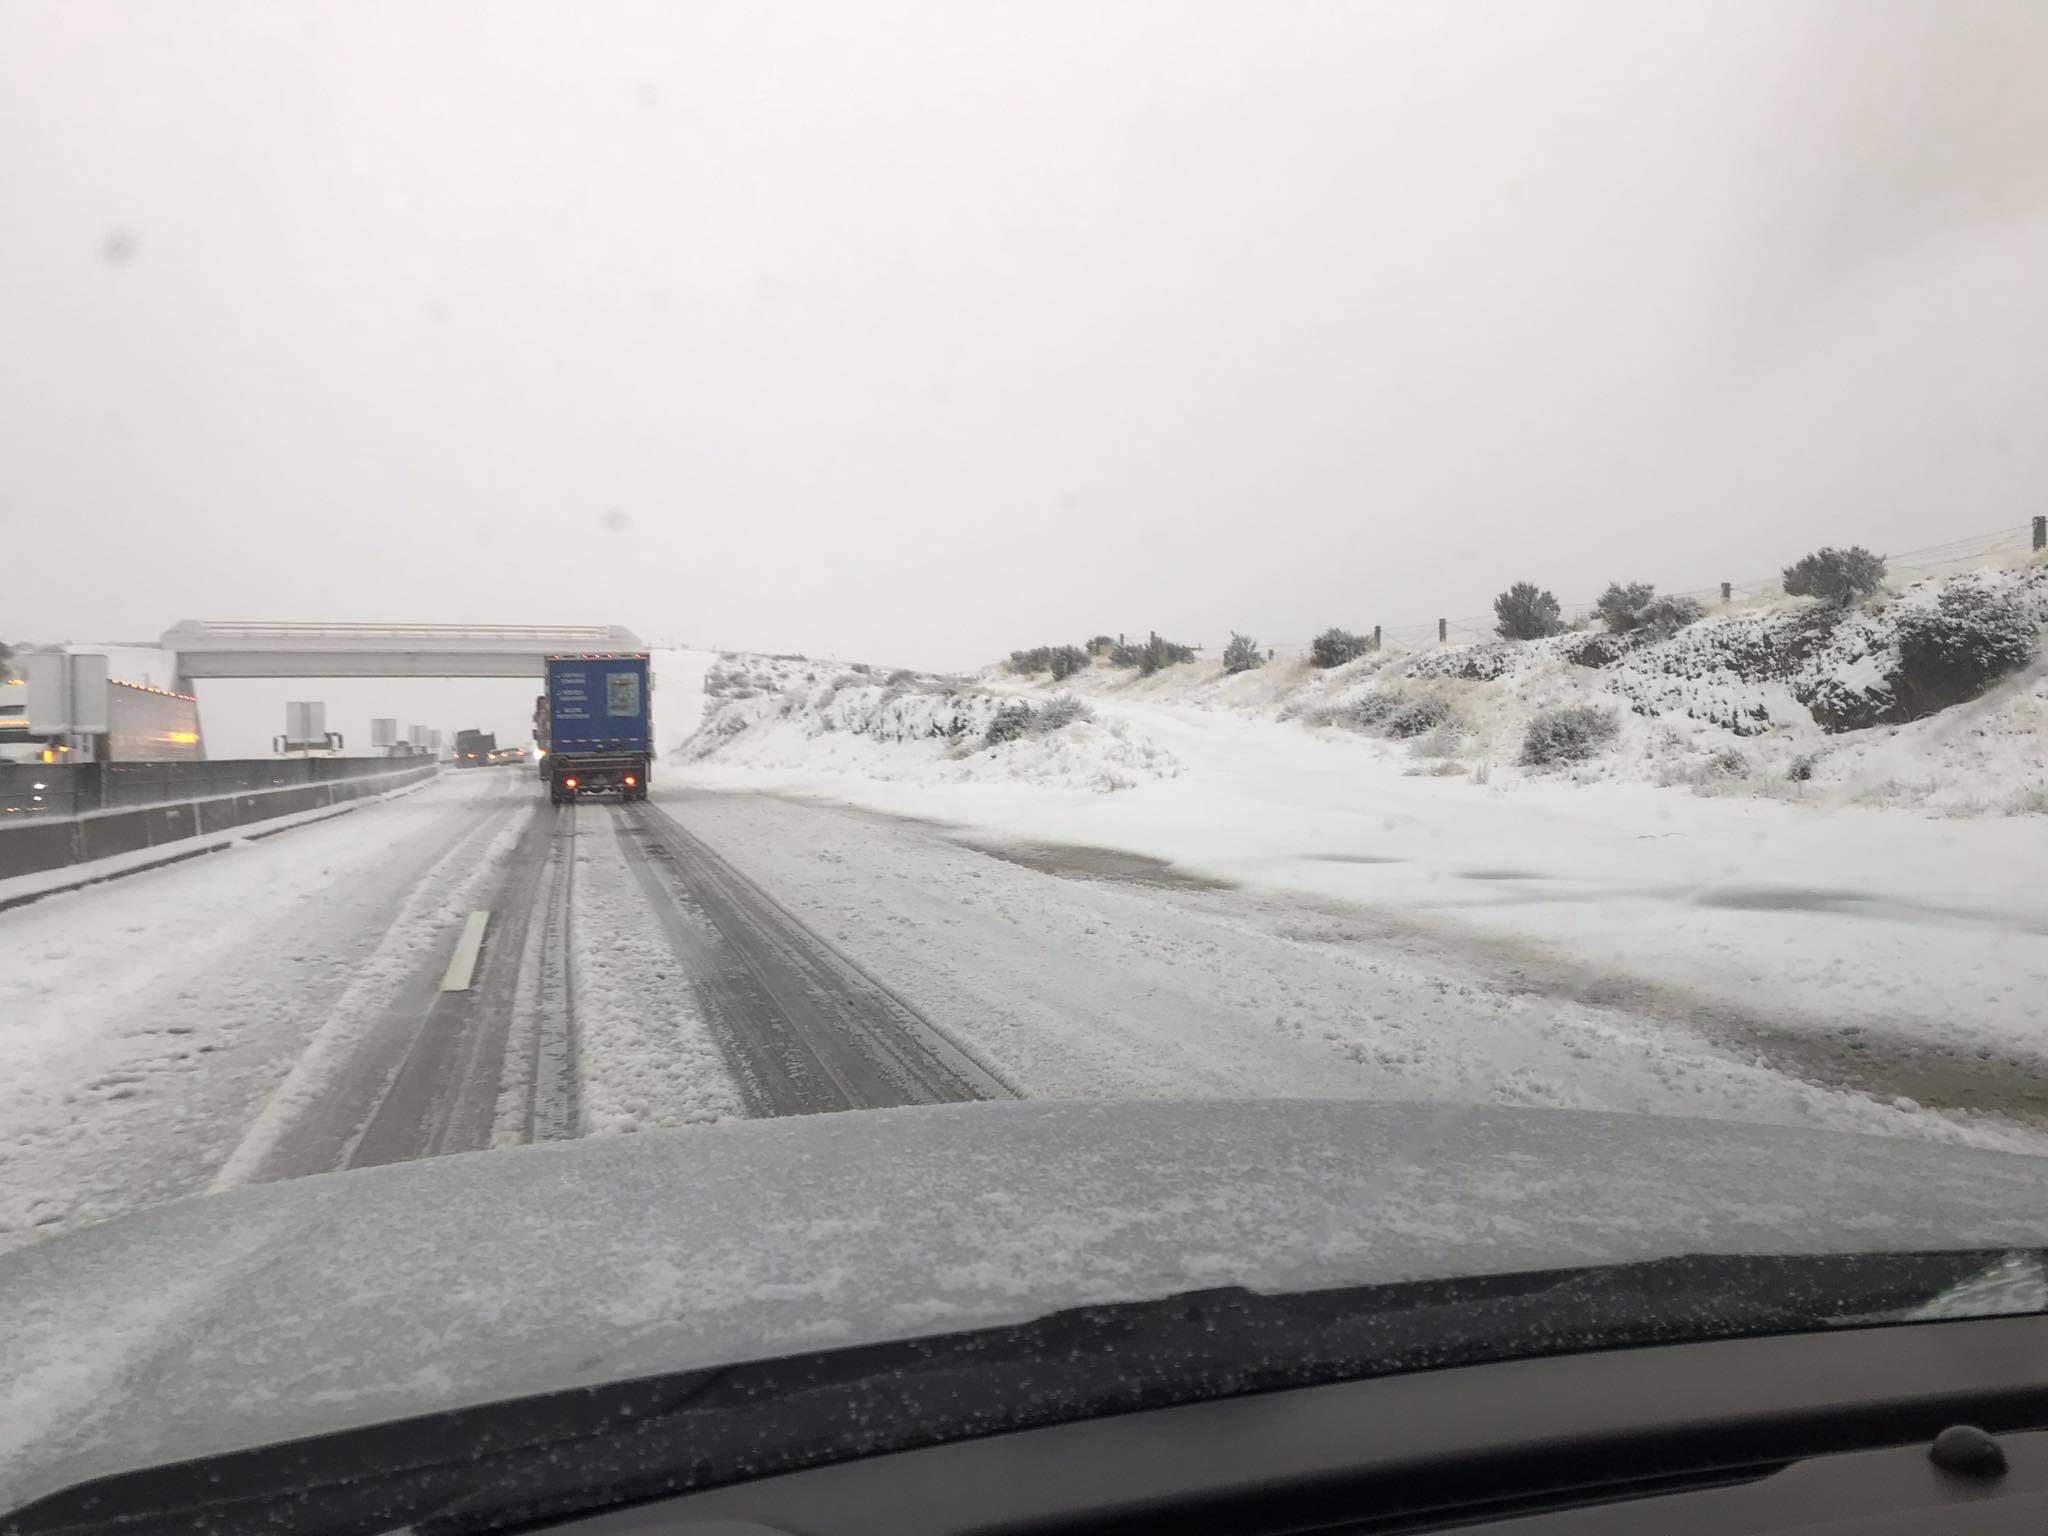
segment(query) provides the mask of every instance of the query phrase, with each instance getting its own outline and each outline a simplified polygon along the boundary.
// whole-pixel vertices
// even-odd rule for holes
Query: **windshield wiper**
[[[2043,1252],[1977,1251],[1821,1256],[1693,1256],[1630,1264],[1268,1295],[1232,1288],[1072,1309],[1017,1325],[815,1353],[552,1393],[103,1479],[41,1499],[0,1523],[4,1536],[254,1527],[309,1536],[370,1536],[402,1528],[449,1536],[550,1519],[839,1460],[1006,1431],[1248,1393],[1524,1357],[1794,1331],[1904,1317],[2000,1264],[2043,1261]]]

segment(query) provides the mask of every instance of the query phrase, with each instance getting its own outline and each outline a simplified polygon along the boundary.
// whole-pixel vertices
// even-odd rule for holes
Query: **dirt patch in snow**
[[[1236,889],[1236,882],[1190,871],[1163,859],[1115,849],[1074,844],[1037,843],[1009,844],[954,838],[957,845],[1006,862],[1067,879],[1201,890]]]

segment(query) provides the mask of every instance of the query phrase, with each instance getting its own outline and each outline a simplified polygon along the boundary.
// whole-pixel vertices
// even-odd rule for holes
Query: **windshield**
[[[2045,437],[2048,12],[2017,1],[1747,7],[1031,4],[110,4],[23,0],[0,12],[0,1131],[0,1511],[100,1477],[554,1393],[1028,1326],[1051,1316],[1218,1294],[1407,1309],[1412,1289],[1519,1277],[1511,1327],[1457,1313],[1459,1347],[1504,1357],[1600,1340],[1619,1284],[1628,1340],[2042,1309],[2047,1219],[2048,441]],[[1156,1369],[1184,1395],[1247,1389],[1228,1369],[1179,1377],[1180,1334],[1148,1364],[1093,1356],[1092,1412]],[[1267,1334],[1285,1381],[1415,1367],[1431,1349],[1330,1354]]]

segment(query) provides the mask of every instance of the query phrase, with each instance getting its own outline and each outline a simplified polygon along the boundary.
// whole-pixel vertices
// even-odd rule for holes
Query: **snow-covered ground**
[[[526,774],[449,774],[420,790],[285,834],[0,913],[0,1021],[0,1242],[238,1178],[268,1148],[344,1045],[373,1016],[400,971],[423,956],[428,963],[461,924],[462,897],[535,793]]]
[[[1625,767],[1631,747],[1672,722],[1628,717],[1622,746],[1593,773],[1536,772],[1462,755],[1457,774],[1416,773],[1440,760],[1363,732],[1303,724],[1305,694],[1354,695],[1377,668],[1361,662],[1340,678],[1279,662],[1233,678],[1199,662],[1143,679],[1098,670],[1063,686],[1089,701],[1105,738],[1173,764],[1173,772],[1105,785],[1109,762],[1050,783],[972,742],[894,744],[870,731],[856,749],[817,725],[814,684],[783,684],[789,708],[756,698],[742,726],[720,736],[716,709],[667,782],[807,795],[941,821],[1010,842],[1123,848],[1201,873],[1334,904],[1305,928],[1338,943],[1368,943],[1388,963],[1430,975],[1466,973],[1512,992],[1604,1005],[1622,1033],[1605,1049],[1640,1086],[1661,1075],[1629,1021],[1662,1021],[1667,1044],[1689,1037],[1808,1078],[1857,1085],[1912,1117],[1922,1101],[1968,1117],[1974,1109],[2048,1123],[2048,1043],[2040,1035],[2038,998],[2048,994],[2048,926],[2037,894],[2048,869],[2048,816],[1937,816],[1898,804],[1850,804],[1851,792],[1783,783],[1774,795],[1695,794]],[[1959,762],[1987,755],[1976,791],[2026,758],[2039,774],[2039,667],[1935,718],[1834,739],[1838,752],[1899,757],[1960,798]],[[1457,1031],[1480,1057],[1507,1048],[1484,1007],[1440,1023],[1430,1034],[1439,1051]],[[1485,697],[1515,739],[1535,702],[1493,684],[1462,683]],[[953,690],[1043,699],[1052,689],[991,673]],[[1540,663],[1528,692],[1582,688],[1590,669]],[[1363,1050],[1403,1051],[1402,1032],[1383,1022],[1360,1033]],[[2020,750],[1970,725],[1990,717],[2023,721]],[[1588,1069],[1574,1091],[1613,1093]],[[1301,960],[1272,969],[1274,997]]]
[[[954,833],[755,796],[692,797],[677,789],[670,803],[690,827],[883,982],[955,1034],[1026,1097],[1332,1097],[1597,1108],[1918,1135],[2048,1151],[2048,1125],[2031,1134],[1968,1115],[1954,1119],[1804,1082],[1652,1015],[1514,990],[1472,968],[1393,943],[1337,910],[1254,893],[1070,877],[964,852]]]

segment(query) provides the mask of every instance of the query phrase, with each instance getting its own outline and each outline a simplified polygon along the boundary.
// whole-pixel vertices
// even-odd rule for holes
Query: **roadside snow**
[[[915,784],[1002,782],[1109,793],[1175,775],[1180,769],[1172,754],[1121,720],[1096,721],[1087,714],[1049,730],[1042,714],[1013,738],[990,744],[985,737],[1000,710],[1017,704],[1015,691],[966,684],[954,679],[898,671],[884,678],[869,668],[846,669],[796,658],[737,655],[721,659],[703,678],[710,693],[701,731],[674,755],[679,762],[713,761],[735,768],[786,770]]]
[[[1933,818],[1911,810],[1792,797],[1662,790],[1628,745],[1677,726],[1625,716],[1623,751],[1580,775],[1527,773],[1496,762],[1489,781],[1414,773],[1434,762],[1410,745],[1299,722],[1304,687],[1354,695],[1387,659],[1370,657],[1331,680],[1284,661],[1236,677],[1184,665],[1145,679],[1081,678],[1101,727],[1147,743],[1176,767],[1110,797],[1012,772],[993,753],[973,779],[908,768],[872,737],[849,753],[834,733],[777,735],[773,752],[718,747],[669,773],[670,785],[797,794],[950,823],[1010,841],[1123,849],[1224,878],[1325,901],[1362,915],[1387,957],[1432,975],[1452,967],[1514,991],[1597,1004],[1764,1059],[1784,1071],[1941,1108],[2048,1124],[2048,1043],[2040,1032],[2038,999],[2048,994],[2048,924],[2038,894],[2048,863],[2048,817]],[[1889,750],[1933,773],[1974,756],[1994,773],[2032,751],[2027,771],[2041,778],[2041,736],[2024,719],[2000,736],[1987,721],[2039,710],[2040,679],[2028,676],[1927,720],[1864,732],[1856,750],[1873,765]],[[1496,740],[1535,704],[1587,685],[1591,670],[1572,666],[1544,676],[1431,683],[1467,695],[1467,721],[1484,740],[1484,707],[1496,712]],[[982,687],[1028,698],[1047,692],[991,675]]]
[[[1592,1108],[1908,1135],[2048,1152],[2048,1125],[2033,1133],[1983,1117],[1952,1119],[1878,1096],[1818,1088],[1664,1019],[1530,993],[1398,948],[1343,912],[1231,893],[1065,878],[962,847],[943,832],[759,796],[679,797],[673,811],[715,848],[1030,1097],[1306,1096]]]
[[[718,658],[716,652],[702,650],[660,649],[650,652],[650,668],[653,679],[652,706],[656,756],[660,757],[672,753],[697,730],[702,720],[706,698],[704,687],[705,674]]]

